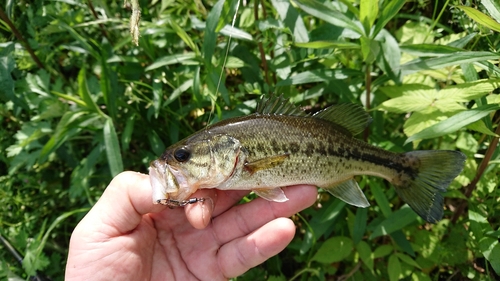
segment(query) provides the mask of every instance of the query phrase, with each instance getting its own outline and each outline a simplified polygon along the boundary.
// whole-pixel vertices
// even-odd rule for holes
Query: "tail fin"
[[[442,194],[457,175],[462,171],[466,157],[463,153],[456,151],[442,151],[430,150],[428,151],[414,151],[403,154],[403,156],[408,163],[413,163],[410,174],[406,173],[405,178],[397,183],[393,183],[399,196],[419,215],[428,222],[435,223],[439,221],[443,215],[443,196]]]

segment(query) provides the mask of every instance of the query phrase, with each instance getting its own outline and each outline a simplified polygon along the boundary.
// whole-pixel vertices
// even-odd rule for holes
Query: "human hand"
[[[73,231],[70,243],[65,280],[222,280],[240,275],[248,270],[280,252],[289,244],[295,233],[295,225],[288,217],[313,204],[318,193],[316,187],[303,185],[284,189],[289,201],[282,203],[272,202],[259,198],[243,205],[234,205],[248,192],[242,191],[225,191],[214,189],[202,189],[195,193],[192,197],[211,198],[182,208],[170,209],[162,205],[154,205],[151,200],[152,189],[147,175],[133,172],[124,172],[114,178],[98,201]]]

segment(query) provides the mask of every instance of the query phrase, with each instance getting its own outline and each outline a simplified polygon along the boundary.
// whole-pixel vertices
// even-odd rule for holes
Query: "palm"
[[[260,199],[255,200],[248,204],[233,206],[246,192],[239,191],[201,190],[195,196],[214,199],[191,205],[184,208],[170,209],[151,204],[151,190],[146,176],[133,173],[124,173],[115,178],[99,201],[74,231],[71,242],[66,275],[67,279],[108,279],[112,277],[117,280],[188,280],[192,279],[211,280],[221,280],[241,274],[282,250],[293,237],[295,230],[292,221],[280,217],[289,216],[313,203],[316,195],[316,189],[308,186],[290,188],[286,192],[290,200],[286,203],[273,203]],[[127,194],[128,200],[118,200]]]

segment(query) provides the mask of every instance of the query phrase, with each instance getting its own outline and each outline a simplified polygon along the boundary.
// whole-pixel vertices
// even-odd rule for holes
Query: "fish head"
[[[153,189],[153,202],[158,203],[165,199],[177,201],[183,201],[188,199],[197,190],[201,188],[215,188],[228,179],[232,177],[239,163],[241,164],[240,158],[241,146],[238,140],[225,134],[211,135],[205,132],[197,134],[169,147],[160,158],[151,162],[149,171],[151,184]]]

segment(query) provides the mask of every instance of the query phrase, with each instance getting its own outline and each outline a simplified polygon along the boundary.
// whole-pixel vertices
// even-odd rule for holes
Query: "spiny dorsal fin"
[[[289,99],[284,98],[283,95],[278,96],[272,95],[266,96],[268,95],[263,95],[259,103],[258,103],[256,112],[260,114],[267,114],[297,116],[305,117],[309,115],[299,108],[294,105],[290,103]]]
[[[360,133],[371,123],[372,119],[360,105],[354,104],[347,103],[331,106],[313,115],[314,118],[320,118],[329,121],[338,125],[348,130],[352,135],[356,135]]]

